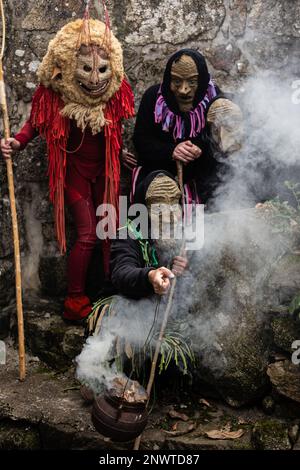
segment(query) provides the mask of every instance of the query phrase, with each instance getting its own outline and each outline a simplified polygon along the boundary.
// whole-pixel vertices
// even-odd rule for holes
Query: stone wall
[[[183,1],[153,0],[108,0],[108,4],[113,30],[123,44],[126,70],[135,93],[137,106],[144,90],[150,85],[159,81],[168,55],[183,47],[198,48],[207,58],[210,70],[217,82],[225,91],[242,92],[244,79],[260,70],[268,70],[277,74],[289,85],[292,80],[300,76],[300,0],[187,0]],[[21,242],[24,288],[40,290],[45,294],[63,294],[65,287],[65,257],[59,257],[54,239],[52,208],[48,202],[45,147],[38,139],[23,152],[15,157],[14,164]],[[60,27],[70,20],[82,16],[83,3],[76,0],[5,0],[8,33],[5,57],[5,69],[12,133],[17,131],[28,115],[32,94],[37,84],[36,70],[46,50],[49,41]],[[13,273],[13,248],[5,165],[0,162],[0,308],[5,307],[14,296]],[[92,1],[94,14],[100,11],[100,1]],[[126,140],[129,145],[133,122],[127,128]]]

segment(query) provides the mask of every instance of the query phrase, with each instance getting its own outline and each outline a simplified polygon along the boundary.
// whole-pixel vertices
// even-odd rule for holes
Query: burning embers
[[[148,396],[145,390],[138,381],[134,381],[126,377],[122,377],[118,376],[110,382],[109,390],[109,394],[113,397],[121,400],[126,403],[136,404],[139,403],[145,404],[148,400]]]

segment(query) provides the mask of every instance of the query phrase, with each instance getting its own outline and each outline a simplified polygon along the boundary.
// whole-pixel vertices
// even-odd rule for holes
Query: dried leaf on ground
[[[168,413],[170,417],[175,419],[179,419],[186,422],[189,421],[189,417],[186,414],[175,411],[177,410],[171,409]]]
[[[237,431],[228,431],[221,429],[223,430],[214,430],[206,432],[205,435],[211,439],[223,439],[221,440],[230,439],[237,439],[243,436],[244,432],[244,430],[240,429]]]

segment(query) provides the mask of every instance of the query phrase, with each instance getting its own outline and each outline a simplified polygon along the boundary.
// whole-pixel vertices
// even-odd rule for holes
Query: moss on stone
[[[286,424],[276,420],[272,419],[268,419],[256,423],[253,429],[252,436],[252,442],[256,450],[287,450],[291,449],[291,444],[289,438],[288,432],[288,428]]]
[[[239,406],[258,398],[263,394],[267,386],[267,378],[265,373],[267,365],[267,355],[268,345],[257,319],[257,312],[253,309],[249,308],[249,310],[244,310],[240,316],[241,323],[238,328],[229,335],[223,335],[221,339],[223,351],[227,360],[227,366],[221,378],[217,382],[217,387],[227,402],[232,406]]]
[[[19,425],[14,423],[7,422],[0,424],[0,450],[36,450],[41,448],[41,445],[38,431],[31,426],[27,426],[23,424]]]
[[[293,351],[291,347],[294,341],[300,338],[300,328],[299,323],[295,322],[291,317],[277,317],[272,320],[271,326],[273,333],[274,342],[276,346],[280,349],[289,353]]]
[[[266,396],[262,401],[262,407],[265,413],[268,414],[272,414],[275,408],[275,402],[273,397],[271,396]]]

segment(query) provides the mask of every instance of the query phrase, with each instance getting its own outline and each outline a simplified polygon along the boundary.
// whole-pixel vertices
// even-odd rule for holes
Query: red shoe
[[[65,300],[64,304],[64,308],[63,319],[68,321],[77,322],[82,322],[90,313],[92,309],[89,298],[87,296],[81,295],[82,296],[70,297],[68,296]]]

